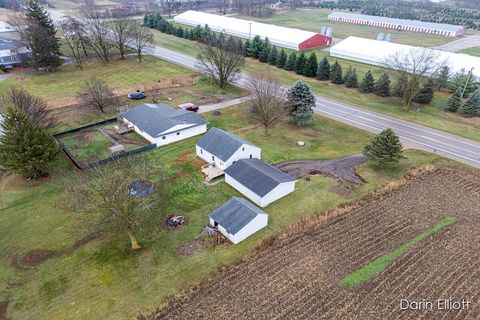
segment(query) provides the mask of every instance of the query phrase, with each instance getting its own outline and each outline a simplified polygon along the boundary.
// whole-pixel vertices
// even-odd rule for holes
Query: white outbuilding
[[[247,197],[253,202],[261,207],[266,207],[271,203],[285,196],[294,191],[296,180],[285,173],[259,159],[242,159],[237,161],[225,170],[225,182]]]
[[[473,75],[480,77],[480,57],[476,57],[459,53],[455,53],[432,49],[426,49],[419,47],[362,38],[351,36],[330,48],[330,55],[338,58],[355,61],[376,66],[388,67],[386,62],[388,58],[398,53],[406,55],[417,50],[432,50],[438,57],[438,61],[445,61],[452,72],[458,72],[462,70],[468,71],[472,70]]]
[[[262,229],[268,225],[268,214],[243,198],[233,197],[232,198],[209,215],[210,225],[216,228],[227,238],[232,242],[236,244]]]
[[[268,37],[271,43],[278,46],[295,50],[305,50],[318,47],[329,46],[334,42],[332,37],[313,32],[298,29],[279,26],[240,19],[197,11],[189,10],[174,17],[174,21],[178,23],[190,26],[207,25],[215,32],[220,32],[245,39],[252,39],[256,36],[260,36],[262,39]]]
[[[142,136],[150,142],[157,145],[157,147],[199,135],[206,132],[208,122],[201,117],[197,113],[180,109],[176,109],[164,104],[142,104],[120,114],[127,126],[133,127],[135,132]]]
[[[216,167],[223,171],[239,159],[256,158],[260,159],[261,155],[261,149],[253,144],[229,132],[216,128],[211,128],[196,144],[196,155],[207,163]]]

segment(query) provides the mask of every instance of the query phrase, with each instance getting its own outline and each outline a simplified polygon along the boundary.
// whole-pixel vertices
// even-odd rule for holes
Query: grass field
[[[23,75],[0,82],[0,92],[11,86],[16,86],[25,88],[33,95],[49,100],[63,99],[75,97],[80,89],[84,86],[84,82],[88,79],[93,76],[100,78],[107,82],[111,87],[117,90],[128,89],[133,89],[137,86],[149,84],[165,80],[191,78],[194,74],[194,72],[152,57],[146,57],[142,63],[137,63],[134,58],[128,58],[124,60],[115,60],[107,65],[97,61],[86,63],[84,70],[78,70],[72,65],[65,66],[60,71],[53,73],[48,73],[37,75]]]
[[[463,53],[474,56],[479,57],[480,57],[480,47],[476,47],[474,48],[470,48],[461,50],[460,52]]]
[[[189,224],[181,229],[168,232],[161,229],[161,221],[152,221],[152,230],[139,239],[145,250],[135,254],[130,253],[128,239],[121,235],[91,242],[68,254],[52,258],[33,268],[19,269],[16,265],[30,250],[63,250],[87,234],[77,227],[75,215],[64,212],[59,205],[63,191],[68,184],[72,170],[63,156],[58,162],[56,172],[50,177],[41,181],[26,182],[15,176],[1,177],[0,184],[0,275],[0,302],[9,301],[8,316],[13,319],[76,319],[132,319],[137,314],[151,311],[162,303],[166,297],[176,294],[203,280],[220,267],[247,255],[258,242],[307,216],[336,206],[341,203],[357,198],[405,174],[410,168],[435,161],[435,156],[419,152],[407,152],[408,159],[403,159],[399,168],[376,172],[369,164],[360,166],[359,172],[369,182],[361,186],[349,187],[333,179],[321,176],[312,176],[310,181],[300,180],[294,193],[265,209],[270,215],[268,228],[237,245],[202,249],[190,256],[180,256],[176,250],[178,246],[192,240],[207,222],[207,215],[233,195],[240,195],[224,183],[209,188],[203,184],[199,168],[203,163],[194,156],[194,143],[199,138],[192,138],[142,154],[154,168],[162,166],[176,183],[168,184],[168,193],[181,201],[167,200],[166,214],[184,214],[190,218]],[[268,138],[263,135],[263,129],[250,125],[245,106],[222,110],[224,117],[206,116],[211,124],[234,132],[261,147],[264,160],[273,162],[282,160],[315,158],[329,159],[360,152],[370,135],[360,130],[354,129],[323,118],[316,118],[314,125],[304,128],[295,127],[283,122],[272,128]],[[300,150],[295,140],[303,140],[307,145]],[[349,192],[338,192],[339,187]]]
[[[238,16],[238,18],[283,26],[296,28],[316,32],[320,31],[321,26],[331,26],[333,30],[333,37],[343,39],[349,36],[355,36],[372,39],[375,39],[378,34],[382,32],[386,34],[389,33],[393,35],[393,42],[410,45],[435,46],[443,44],[453,40],[453,38],[431,35],[423,33],[408,32],[362,25],[358,25],[338,22],[328,20],[328,15],[334,11],[326,9],[300,9],[293,11],[287,11],[269,18],[259,18]]]
[[[435,128],[471,139],[480,141],[480,123],[477,118],[465,118],[458,115],[442,111],[449,97],[449,93],[445,92],[436,93],[432,104],[412,107],[410,111],[404,111],[401,107],[401,100],[394,98],[380,98],[372,94],[361,94],[355,89],[349,89],[343,86],[334,85],[329,82],[323,82],[297,75],[292,72],[288,72],[266,64],[261,63],[254,59],[249,58],[244,68],[245,72],[268,72],[274,75],[285,85],[293,85],[298,78],[303,79],[309,83],[316,94],[341,101],[347,102],[356,106],[387,114],[406,120]],[[197,42],[182,39],[153,30],[156,44],[174,50],[194,56],[199,52],[199,46]],[[345,60],[338,59],[345,71],[350,65],[358,70],[360,82],[364,73],[371,69],[376,79],[387,70],[377,67]],[[329,53],[316,50],[317,57],[320,59]],[[419,107],[421,112],[415,111]],[[331,63],[335,60],[330,58]]]

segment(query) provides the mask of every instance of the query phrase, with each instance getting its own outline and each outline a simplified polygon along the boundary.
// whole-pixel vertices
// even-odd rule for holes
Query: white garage
[[[211,128],[196,144],[196,155],[209,164],[213,165],[221,170],[228,168],[231,164],[240,159],[253,158],[260,158],[261,154],[261,149],[249,142],[229,132],[216,128]]]
[[[192,137],[206,132],[208,122],[201,117],[197,113],[180,109],[176,109],[164,104],[142,104],[138,106],[120,114],[126,124],[134,128],[135,132],[142,136],[150,142],[156,144],[157,147]]]
[[[237,161],[225,170],[225,182],[231,186],[261,207],[266,207],[271,203],[285,196],[294,191],[296,180],[285,173],[259,159],[242,159]]]
[[[231,199],[211,213],[209,216],[211,226],[215,228],[233,243],[236,244],[245,239],[251,235],[264,228],[268,225],[268,214],[246,200],[238,197],[232,197]]]

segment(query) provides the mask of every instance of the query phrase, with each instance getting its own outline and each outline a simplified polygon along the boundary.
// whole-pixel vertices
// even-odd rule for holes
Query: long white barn
[[[330,55],[334,57],[355,61],[367,64],[386,67],[386,60],[391,56],[399,52],[407,53],[422,47],[411,46],[375,40],[355,37],[349,37],[330,48]],[[480,78],[480,57],[476,57],[464,54],[430,49],[437,53],[440,60],[445,60],[452,72],[457,72],[463,69],[466,71],[472,70],[472,73]]]
[[[331,45],[333,41],[332,37],[323,35],[313,32],[292,28],[283,27],[274,25],[245,20],[197,11],[189,10],[174,17],[175,22],[191,26],[203,25],[208,25],[213,31],[220,32],[242,38],[247,39],[251,39],[257,35],[263,38],[268,37],[271,43],[278,46],[295,50],[302,50]]]

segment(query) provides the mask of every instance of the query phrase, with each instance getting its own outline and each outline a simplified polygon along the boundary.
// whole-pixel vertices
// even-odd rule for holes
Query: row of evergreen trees
[[[468,98],[464,103],[463,100],[463,93],[462,89],[457,89],[454,93],[449,99],[445,108],[446,112],[447,111],[456,113],[457,112],[464,116],[469,117],[480,116],[480,89],[478,89],[472,94]]]

